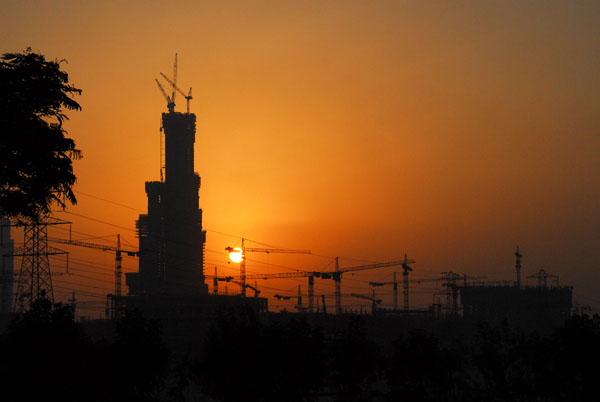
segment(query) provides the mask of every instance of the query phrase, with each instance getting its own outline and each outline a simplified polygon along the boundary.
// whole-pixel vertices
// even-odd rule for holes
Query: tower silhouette
[[[162,74],[172,87],[172,93],[168,96],[161,84],[157,82],[167,101],[168,112],[162,114],[162,125],[161,130],[164,135],[164,182],[162,171],[163,167],[161,162],[161,181],[152,181],[144,183],[148,201],[148,213],[139,215],[137,223],[140,255],[139,272],[126,274],[126,282],[129,288],[129,295],[152,295],[163,294],[177,296],[207,294],[208,290],[203,270],[206,233],[202,228],[202,211],[199,207],[200,176],[194,171],[194,148],[196,129],[196,115],[189,112],[189,102],[187,113],[175,112],[175,96],[177,91],[184,93],[176,86],[177,78],[177,57],[172,80]],[[191,99],[191,89],[187,99]]]

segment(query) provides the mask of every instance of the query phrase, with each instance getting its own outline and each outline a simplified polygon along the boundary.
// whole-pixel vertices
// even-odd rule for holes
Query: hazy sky
[[[21,51],[29,46],[51,59],[65,59],[72,83],[83,89],[81,113],[71,113],[67,129],[85,155],[76,165],[80,204],[61,216],[74,222],[73,230],[92,236],[120,233],[135,248],[134,221],[146,207],[144,181],[159,179],[159,123],[166,104],[154,81],[161,71],[170,76],[175,52],[179,53],[179,84],[193,88],[192,112],[197,114],[196,169],[202,177],[200,201],[208,234],[206,272],[212,274],[216,264],[222,273],[234,274],[237,267],[227,265],[223,247],[239,244],[241,236],[276,246],[310,249],[322,257],[248,256],[284,268],[248,261],[249,272],[280,272],[291,269],[331,268],[329,257],[340,255],[344,266],[403,257],[405,252],[417,260],[414,276],[433,276],[448,270],[489,275],[489,279],[514,280],[514,248],[521,245],[525,276],[542,269],[560,276],[561,283],[574,286],[574,301],[600,309],[600,2],[555,1],[435,1],[125,1],[0,1],[0,52]],[[75,290],[98,294],[110,292],[112,255],[73,249],[72,269],[80,258],[81,275],[100,277],[92,290],[81,285]],[[356,275],[343,282],[344,292],[369,292],[368,280],[391,280],[391,269]],[[264,282],[264,293],[294,293],[301,281]],[[64,292],[80,279],[61,277]],[[430,293],[414,302],[423,308],[433,300]],[[131,210],[98,200],[83,193],[122,203]],[[330,292],[331,285],[318,282],[317,292]],[[90,217],[124,227],[117,228],[77,216]],[[83,264],[106,267],[103,275]],[[136,270],[136,260],[128,260],[126,270]],[[185,101],[180,98],[176,110],[185,111]]]

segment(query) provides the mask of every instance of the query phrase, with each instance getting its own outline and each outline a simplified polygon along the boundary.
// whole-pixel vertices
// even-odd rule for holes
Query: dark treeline
[[[146,319],[136,311],[117,321],[112,339],[92,340],[74,320],[70,307],[50,308],[50,302],[43,300],[37,302],[29,312],[15,319],[0,339],[1,355],[2,401],[32,400],[147,401],[399,401],[574,401],[597,400],[593,395],[600,375],[600,317],[574,316],[550,336],[516,334],[506,325],[494,326],[482,325],[471,339],[441,343],[437,337],[423,330],[413,330],[398,337],[386,352],[368,338],[365,324],[360,317],[350,319],[345,328],[327,331],[300,318],[288,315],[283,319],[272,318],[267,321],[248,310],[231,310],[222,312],[215,321],[203,344],[202,352],[195,355],[177,356],[170,353],[161,338],[159,322]]]
[[[110,341],[104,339],[93,342],[74,319],[71,306],[52,306],[48,299],[40,299],[33,303],[30,311],[14,319],[0,338],[0,376],[2,383],[0,401],[103,401],[126,400],[130,401],[155,400],[162,391],[169,366],[169,351],[162,343],[159,322],[144,319],[138,312],[134,312],[116,323],[114,338]]]

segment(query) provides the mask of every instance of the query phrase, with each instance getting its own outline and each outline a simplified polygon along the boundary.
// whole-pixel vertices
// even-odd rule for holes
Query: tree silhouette
[[[164,387],[164,383],[169,365],[170,352],[162,340],[162,326],[158,320],[146,319],[139,310],[130,311],[116,323],[116,338],[112,350],[112,362],[118,362],[112,369],[115,376],[113,382],[119,394],[129,401],[143,401],[160,400],[159,396]]]
[[[2,386],[2,401],[60,400],[62,401],[97,400],[86,397],[86,389],[96,386],[96,378],[90,375],[90,369],[94,367],[94,356],[89,339],[74,321],[71,306],[53,305],[48,298],[40,298],[33,302],[30,310],[22,315],[16,316],[5,333],[0,336],[0,349],[2,357],[0,361],[0,375]]]
[[[72,188],[76,180],[71,160],[81,158],[81,152],[77,149],[73,140],[66,137],[67,132],[63,128],[62,124],[67,117],[64,110],[80,110],[81,106],[70,97],[82,91],[68,84],[68,74],[60,69],[61,61],[46,61],[44,56],[33,52],[29,48],[22,53],[6,53],[0,59],[0,131],[2,138],[0,144],[0,216],[37,221],[50,213],[51,207],[55,204],[64,208],[68,202],[77,204]]]
[[[42,401],[81,401],[100,402],[125,400],[129,402],[167,401],[165,381],[169,362],[169,351],[162,341],[160,326],[156,321],[144,318],[138,311],[130,312],[115,323],[114,339],[108,340],[104,338],[94,342],[80,324],[75,321],[71,306],[53,305],[48,298],[39,298],[33,302],[30,310],[15,317],[4,333],[0,334],[0,398],[1,402]]]
[[[460,355],[454,350],[440,346],[439,339],[432,334],[422,329],[409,330],[407,335],[401,336],[393,342],[393,351],[387,371],[387,379],[390,390],[387,400],[394,401],[403,399],[413,401],[469,401],[461,391],[465,389],[461,376],[461,366]]]
[[[226,309],[219,312],[205,341],[202,353],[193,360],[191,368],[191,381],[198,384],[203,394],[219,401],[230,402],[269,402],[276,401],[297,402],[318,400],[317,394],[322,390],[327,373],[325,369],[326,354],[323,336],[319,328],[313,328],[306,320],[293,318],[283,315],[280,320],[263,322],[255,312],[247,307]]]

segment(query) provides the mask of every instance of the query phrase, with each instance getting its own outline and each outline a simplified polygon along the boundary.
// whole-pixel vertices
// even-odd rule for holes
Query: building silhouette
[[[139,272],[125,274],[130,296],[159,295],[189,296],[207,294],[208,290],[205,280],[203,269],[206,233],[202,228],[202,211],[199,207],[200,176],[194,171],[194,149],[196,116],[192,113],[178,113],[171,109],[168,113],[162,113],[162,127],[165,145],[165,179],[160,181],[150,181],[145,183],[145,188],[148,199],[148,213],[140,215],[136,223],[139,241]]]

